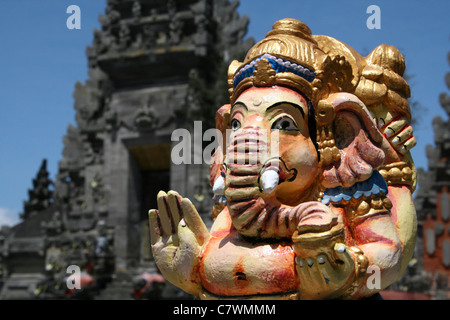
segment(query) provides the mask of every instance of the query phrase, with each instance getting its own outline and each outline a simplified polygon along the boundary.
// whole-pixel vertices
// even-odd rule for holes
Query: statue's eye
[[[282,117],[274,122],[271,129],[274,130],[298,130],[298,128],[294,121],[290,118],[286,117]]]
[[[234,131],[238,130],[241,126],[241,123],[236,119],[232,119],[231,122],[231,129]]]

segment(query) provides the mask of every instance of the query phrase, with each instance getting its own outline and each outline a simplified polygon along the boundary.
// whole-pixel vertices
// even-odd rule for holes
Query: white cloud
[[[19,221],[19,215],[17,211],[2,207],[0,207],[0,227],[4,225],[12,226],[18,223]]]

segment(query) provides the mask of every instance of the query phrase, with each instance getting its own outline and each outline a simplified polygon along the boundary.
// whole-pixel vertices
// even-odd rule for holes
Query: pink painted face
[[[289,205],[294,205],[304,201],[311,200],[311,188],[317,177],[319,169],[317,151],[309,135],[307,102],[303,96],[292,90],[283,87],[275,86],[270,88],[253,87],[243,92],[231,108],[231,134],[230,139],[231,145],[228,149],[228,158],[233,154],[239,161],[239,155],[247,157],[242,167],[258,167],[262,171],[278,160],[279,170],[278,184],[269,187],[269,193],[274,194],[281,203]],[[236,152],[239,147],[246,152]],[[267,183],[271,184],[270,177]]]

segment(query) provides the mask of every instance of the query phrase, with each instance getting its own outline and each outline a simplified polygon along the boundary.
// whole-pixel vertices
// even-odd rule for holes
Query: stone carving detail
[[[381,45],[365,58],[345,44],[328,36],[314,36],[306,24],[294,19],[283,19],[275,23],[271,31],[248,51],[244,62],[234,61],[229,65],[228,78],[230,102],[216,112],[216,127],[222,134],[223,143],[215,150],[210,168],[210,184],[214,191],[213,226],[207,229],[192,202],[173,191],[158,193],[158,208],[149,212],[153,256],[164,277],[178,287],[200,299],[266,298],[277,299],[357,299],[372,296],[395,281],[405,270],[412,256],[416,238],[416,215],[411,195],[416,185],[416,171],[409,152],[416,142],[409,122],[411,118],[408,106],[409,86],[403,78],[404,58],[395,47]],[[369,266],[380,271],[380,287],[366,286]]]
[[[33,188],[28,190],[29,200],[24,202],[24,212],[20,215],[22,219],[26,219],[31,216],[47,208],[52,204],[53,200],[53,191],[50,189],[53,185],[53,181],[49,178],[49,174],[47,170],[47,161],[48,160],[44,159],[38,172],[36,176],[32,181],[33,185]]]
[[[450,145],[449,123],[448,118],[445,122],[441,117],[435,117],[432,122],[434,133],[435,146],[428,145],[426,148],[426,153],[428,160],[428,170],[419,169],[419,188],[416,193],[415,202],[418,214],[419,222],[422,226],[423,232],[423,237],[420,233],[422,245],[418,248],[417,257],[420,262],[420,271],[431,279],[431,283],[428,292],[434,299],[449,299],[450,297],[447,279],[448,275],[449,247],[448,243],[450,234],[449,213],[450,172],[449,171],[450,165],[448,156]],[[447,93],[442,93],[439,98],[442,107],[450,117],[450,100]],[[450,89],[450,73],[447,73],[445,80],[448,88]],[[450,54],[447,55],[448,60],[450,63]]]
[[[153,47],[156,43],[157,37],[157,33],[155,29],[148,25],[147,25],[143,27],[143,32],[142,36],[144,40],[143,41],[144,47],[147,49],[149,49]]]
[[[62,233],[64,227],[61,214],[59,211],[55,211],[49,221],[44,221],[41,223],[41,227],[43,228],[46,235],[49,236],[57,235]]]
[[[448,193],[443,193],[440,200],[441,202],[440,206],[441,210],[441,215],[444,222],[448,222],[450,213],[450,207],[449,209],[450,203],[450,201]]]
[[[139,19],[141,17],[142,13],[142,8],[139,0],[133,1],[132,12],[133,17]]]
[[[154,127],[158,122],[158,118],[156,115],[156,111],[154,107],[153,105],[152,107],[152,100],[151,96],[147,99],[147,103],[143,104],[143,106],[136,111],[135,122],[136,126],[140,129],[150,129]]]
[[[227,61],[231,58],[235,56],[239,52],[233,52],[236,51],[236,43],[239,43],[245,35],[247,31],[247,26],[249,22],[248,16],[239,17],[236,9],[239,5],[239,1],[232,1],[231,3],[227,0],[222,0],[214,2],[214,12],[218,12],[219,10],[221,11],[217,14],[220,20],[223,29],[222,31],[224,35],[222,39],[223,41],[221,48],[224,55],[224,59]]]
[[[445,267],[449,267],[450,265],[450,241],[449,239],[445,239],[443,242],[443,251],[442,262]]]
[[[99,203],[104,204],[105,200],[105,195],[104,184],[102,176],[100,173],[97,173],[92,180],[90,184],[90,185],[92,192],[93,199],[95,203]]]
[[[170,23],[169,24],[169,40],[171,44],[178,44],[180,43],[183,32],[182,27],[183,29],[184,24],[177,14],[176,4],[176,0],[170,0],[167,2],[167,6]]]
[[[110,30],[118,24],[121,18],[121,16],[120,12],[115,10],[113,4],[111,4],[106,7],[105,11],[105,15],[100,15],[99,20],[101,24],[106,30]]]

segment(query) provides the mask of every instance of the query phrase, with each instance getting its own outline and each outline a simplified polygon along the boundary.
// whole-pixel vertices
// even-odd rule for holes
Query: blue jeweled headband
[[[342,201],[348,201],[352,199],[358,199],[363,196],[367,198],[373,195],[386,195],[388,192],[388,187],[386,182],[378,171],[374,171],[371,177],[365,181],[359,182],[348,188],[340,187],[333,188],[325,190],[321,202],[325,204],[334,203],[339,203]]]
[[[315,79],[316,73],[312,70],[308,68],[298,64],[288,61],[282,59],[266,53],[252,61],[239,70],[235,75],[233,79],[233,84],[234,90],[241,81],[249,77],[252,77],[256,67],[261,59],[266,59],[270,64],[273,69],[276,73],[285,72],[290,72],[295,74],[305,79],[309,82],[311,82]]]

